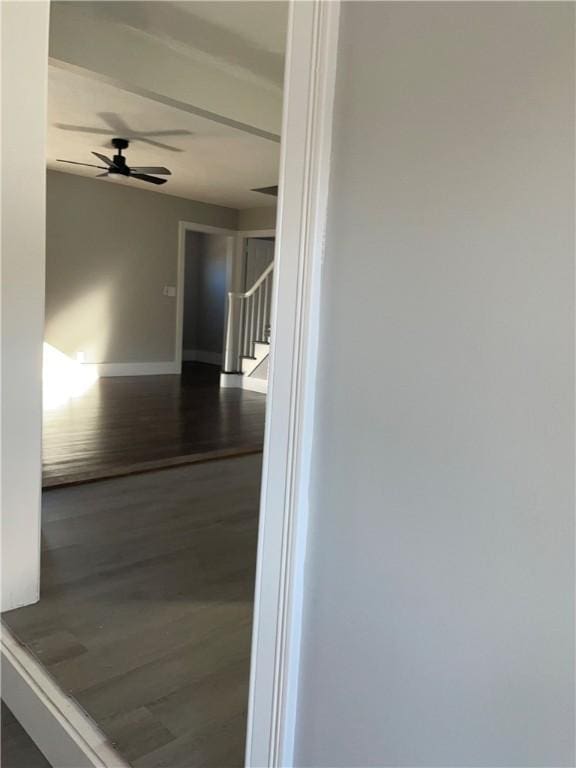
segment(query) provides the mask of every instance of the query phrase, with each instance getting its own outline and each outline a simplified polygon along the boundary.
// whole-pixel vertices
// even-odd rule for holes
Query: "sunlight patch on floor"
[[[94,383],[99,377],[96,366],[87,366],[72,359],[51,345],[45,342],[43,346],[43,404],[45,409],[54,409],[67,404],[70,399],[82,396]]]

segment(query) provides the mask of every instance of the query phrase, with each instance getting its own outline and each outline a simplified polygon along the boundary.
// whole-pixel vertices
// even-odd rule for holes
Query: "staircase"
[[[267,392],[267,369],[270,346],[270,329],[272,294],[272,286],[274,263],[272,262],[260,276],[251,288],[243,293],[231,291],[228,295],[224,363],[224,368],[221,378],[221,386],[231,386]]]

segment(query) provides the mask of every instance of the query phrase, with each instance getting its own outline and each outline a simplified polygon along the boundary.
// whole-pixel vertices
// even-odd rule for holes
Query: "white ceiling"
[[[225,28],[261,49],[270,51],[283,56],[285,50],[288,6],[287,2],[258,0],[238,2],[238,0],[210,0],[206,1],[169,3],[179,7],[188,13],[203,19],[215,25]]]
[[[218,0],[178,2],[170,0],[115,0],[111,2],[107,0],[88,1],[91,15],[137,30],[195,57],[202,56],[248,71],[281,87],[287,28],[288,3],[283,0]]]
[[[279,155],[278,137],[254,127],[265,123],[281,103],[281,87],[287,16],[285,2],[216,1],[202,2],[53,2],[51,45],[51,64],[49,72],[48,168],[94,178],[100,171],[56,162],[58,158],[79,162],[98,163],[92,150],[113,154],[109,139],[115,136],[132,140],[126,155],[129,165],[166,165],[173,173],[162,187],[116,177],[98,180],[102,183],[117,183],[240,209],[275,205],[275,199],[250,190],[277,184]]]

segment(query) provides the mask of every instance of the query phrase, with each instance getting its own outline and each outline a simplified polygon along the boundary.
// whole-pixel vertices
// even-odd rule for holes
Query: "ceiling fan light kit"
[[[101,153],[93,151],[92,154],[100,160],[105,165],[96,165],[65,160],[58,159],[57,161],[87,167],[97,168],[106,172],[96,175],[99,177],[107,177],[113,175],[118,175],[139,180],[157,185],[165,184],[167,180],[156,176],[163,176],[171,175],[171,171],[165,167],[155,166],[128,166],[125,156],[121,153],[129,147],[129,140],[122,138],[113,138],[111,142],[117,152],[112,159]]]

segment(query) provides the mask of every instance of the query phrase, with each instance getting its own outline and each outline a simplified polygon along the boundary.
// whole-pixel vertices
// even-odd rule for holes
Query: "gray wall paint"
[[[574,397],[574,5],[570,3],[391,3],[344,3],[339,52],[331,192],[324,277],[316,433],[296,749],[297,766],[574,766]]]
[[[243,231],[258,230],[262,229],[265,230],[275,229],[276,221],[276,206],[272,207],[260,207],[240,210],[238,220],[238,229]]]
[[[186,232],[186,254],[184,308],[183,343],[184,350],[222,353],[223,343],[226,293],[228,237],[220,235],[205,235],[193,232]]]
[[[148,362],[172,360],[174,356],[176,300],[162,294],[163,285],[176,285],[178,224],[180,220],[235,229],[238,213],[234,210],[62,173],[49,171],[48,175],[47,202],[46,335],[46,341],[72,357],[83,350],[87,362]]]
[[[247,291],[255,284],[258,279],[274,260],[275,241],[270,239],[248,238],[246,241],[246,252],[244,270],[245,275],[244,280],[244,290]]]

